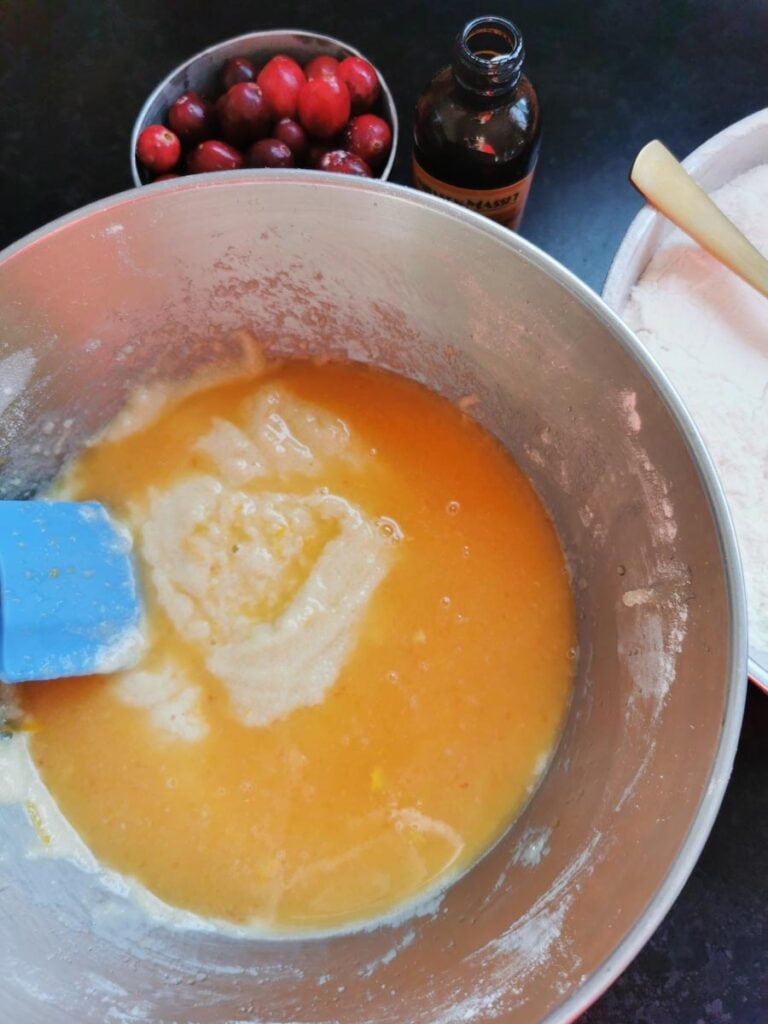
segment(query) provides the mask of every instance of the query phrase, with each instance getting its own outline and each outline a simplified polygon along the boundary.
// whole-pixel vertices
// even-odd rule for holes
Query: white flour
[[[768,409],[768,301],[676,229],[659,250],[634,289],[623,314],[626,321],[661,364],[688,407],[716,463],[731,509],[744,562],[749,610],[750,642],[753,647],[768,652],[768,451],[766,416]],[[758,249],[768,256],[768,164],[743,174],[711,195],[715,202],[740,227]]]
[[[36,362],[36,358],[29,349],[17,351],[0,360],[0,416],[22,394],[32,375]]]

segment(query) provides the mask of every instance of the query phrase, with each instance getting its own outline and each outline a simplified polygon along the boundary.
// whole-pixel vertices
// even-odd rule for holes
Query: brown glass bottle
[[[519,227],[538,156],[541,125],[540,107],[533,87],[522,71],[524,52],[522,35],[512,22],[498,17],[480,17],[469,22],[456,38],[452,64],[437,73],[416,105],[414,129],[413,174],[414,186],[479,211],[513,229]]]

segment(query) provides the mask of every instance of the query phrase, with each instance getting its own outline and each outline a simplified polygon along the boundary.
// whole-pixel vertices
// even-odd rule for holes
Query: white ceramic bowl
[[[768,162],[768,107],[733,124],[714,136],[690,154],[682,164],[706,191],[711,192],[756,166]],[[603,297],[607,304],[620,314],[626,305],[632,289],[663,242],[674,229],[668,221],[647,205],[633,220],[612,262],[603,290]],[[750,646],[749,672],[751,679],[768,692],[768,651]]]

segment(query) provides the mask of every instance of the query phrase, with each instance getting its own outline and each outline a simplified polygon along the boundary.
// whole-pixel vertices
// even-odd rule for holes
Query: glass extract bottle
[[[534,87],[522,72],[524,52],[522,34],[512,22],[499,17],[480,17],[469,22],[456,38],[452,64],[437,73],[416,105],[414,130],[413,181],[418,188],[476,210],[514,230],[519,227],[535,168],[540,142],[540,110]]]

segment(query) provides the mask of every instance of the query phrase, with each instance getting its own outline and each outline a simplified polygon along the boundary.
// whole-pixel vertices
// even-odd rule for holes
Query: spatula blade
[[[114,523],[103,506],[96,502],[2,501],[0,505],[0,680],[10,683],[114,671],[136,661],[142,649],[141,607],[131,554],[131,535]]]

